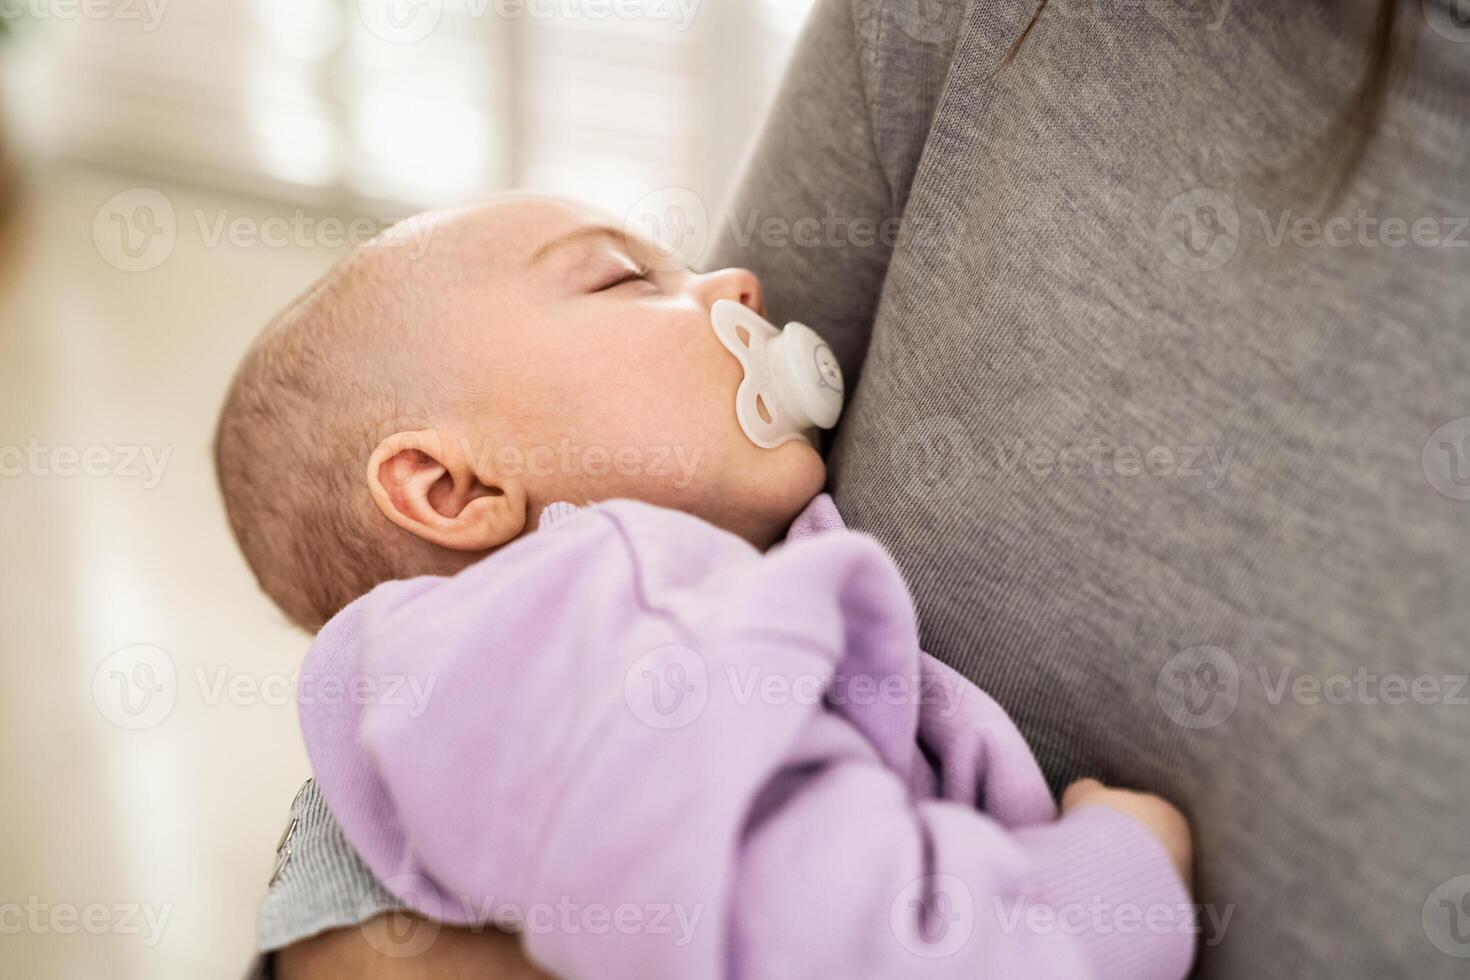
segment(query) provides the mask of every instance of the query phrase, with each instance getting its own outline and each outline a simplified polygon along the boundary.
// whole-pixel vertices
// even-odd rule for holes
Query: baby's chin
[[[790,524],[823,488],[826,477],[825,462],[817,450],[803,440],[793,440],[771,450],[750,445],[749,466],[742,467],[736,481],[739,485],[735,493],[756,532],[749,536],[759,545],[768,545],[781,538]]]

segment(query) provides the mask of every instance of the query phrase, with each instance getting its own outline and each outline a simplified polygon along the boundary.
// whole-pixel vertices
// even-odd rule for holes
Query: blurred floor
[[[261,597],[230,538],[213,483],[209,452],[212,424],[226,382],[244,346],[268,317],[342,252],[307,236],[279,246],[212,238],[222,216],[249,229],[271,215],[293,217],[294,209],[107,173],[56,169],[35,179],[0,256],[0,666],[3,807],[0,811],[0,977],[206,978],[239,976],[252,947],[254,918],[291,798],[307,771],[291,698],[295,666],[307,643]],[[176,216],[176,240],[163,262],[145,272],[120,270],[135,259],[106,240],[112,216],[98,209],[117,193],[143,184],[160,191]],[[156,211],[123,215],[156,221]]]

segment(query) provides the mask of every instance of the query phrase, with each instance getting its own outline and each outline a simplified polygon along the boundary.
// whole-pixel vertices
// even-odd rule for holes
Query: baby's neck
[[[743,539],[762,552],[766,551],[785,538],[792,524],[811,503],[809,499],[797,513],[770,517],[737,513],[722,514],[715,518],[702,514],[693,514]],[[535,505],[527,523],[528,531],[547,526],[576,512],[582,506],[565,501],[550,501],[543,504]],[[589,501],[588,506],[596,501]]]

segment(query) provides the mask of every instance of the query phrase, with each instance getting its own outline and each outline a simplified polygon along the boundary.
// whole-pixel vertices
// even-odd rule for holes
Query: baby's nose
[[[767,315],[763,289],[757,276],[750,270],[738,267],[731,267],[707,274],[711,292],[706,298],[710,306],[720,299],[731,299],[754,311],[763,317]]]

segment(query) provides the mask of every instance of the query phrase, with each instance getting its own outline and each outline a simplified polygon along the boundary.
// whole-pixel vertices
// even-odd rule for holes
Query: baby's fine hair
[[[397,430],[425,425],[429,387],[414,379],[435,304],[422,261],[407,260],[402,250],[368,245],[344,259],[271,321],[248,350],[231,383],[218,420],[213,446],[216,474],[232,531],[261,588],[294,623],[313,633],[345,605],[383,581],[433,572],[451,572],[464,565],[394,526],[376,508],[366,482],[367,460],[379,440]]]

